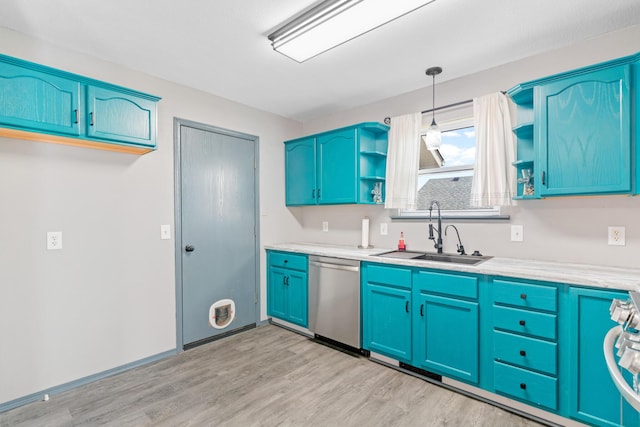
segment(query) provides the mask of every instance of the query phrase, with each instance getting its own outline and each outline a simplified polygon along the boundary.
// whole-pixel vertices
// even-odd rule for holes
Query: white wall
[[[58,145],[0,138],[0,380],[0,404],[58,385],[176,348],[174,240],[159,240],[160,224],[170,224],[174,233],[173,118],[178,117],[258,136],[260,148],[260,179],[261,245],[293,239],[301,227],[284,205],[283,140],[301,135],[302,124],[92,58],[54,47],[45,42],[0,28],[0,52],[9,55],[161,96],[158,112],[158,151],[139,156]],[[63,231],[63,251],[46,251],[45,237],[47,231]],[[264,254],[261,250],[261,285],[262,319],[266,318]]]
[[[508,211],[512,219],[508,222],[476,222],[452,221],[459,229],[467,251],[477,249],[485,254],[522,258],[598,264],[628,267],[637,267],[640,250],[640,197],[615,197],[565,198],[525,201]],[[506,90],[518,83],[635,53],[640,51],[640,26],[636,26],[549,53],[525,59],[466,77],[438,84],[436,92],[437,105],[443,105],[468,99],[499,90]],[[300,240],[329,243],[356,245],[360,242],[360,221],[364,215],[371,216],[371,241],[374,246],[394,248],[401,230],[405,233],[408,249],[433,250],[433,243],[427,239],[427,221],[390,222],[388,237],[379,235],[379,223],[390,221],[389,216],[395,213],[378,206],[335,206],[291,208],[302,221],[304,233],[299,236]],[[388,99],[366,106],[305,123],[304,133],[308,134],[365,121],[381,121],[387,116],[394,116],[427,109],[431,107],[431,86],[423,89]],[[627,246],[607,246],[607,229],[609,225],[625,225]],[[524,243],[510,242],[510,224],[524,225]],[[445,251],[455,251],[455,235],[445,237]],[[321,232],[321,221],[329,221],[329,233]],[[441,65],[447,73],[447,64],[434,64],[427,61],[425,67]],[[425,84],[430,84],[429,78],[425,76]]]

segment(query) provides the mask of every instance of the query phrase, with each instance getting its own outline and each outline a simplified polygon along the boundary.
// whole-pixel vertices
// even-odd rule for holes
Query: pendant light
[[[431,67],[426,70],[426,75],[432,76],[433,80],[432,85],[432,100],[433,104],[432,113],[432,123],[427,131],[425,140],[427,149],[434,150],[439,148],[441,144],[441,138],[442,134],[435,120],[435,76],[440,74],[442,71],[442,67]]]

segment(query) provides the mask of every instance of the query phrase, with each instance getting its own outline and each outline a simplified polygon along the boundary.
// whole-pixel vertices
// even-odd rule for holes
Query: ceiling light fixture
[[[325,0],[309,10],[294,18],[268,36],[274,50],[300,63],[372,30],[436,0],[396,0],[392,2],[387,0]]]
[[[435,76],[440,74],[442,71],[442,67],[431,67],[426,70],[426,74],[433,77],[432,88],[432,123],[427,131],[425,140],[427,149],[432,150],[438,149],[440,147],[442,134],[435,120]]]

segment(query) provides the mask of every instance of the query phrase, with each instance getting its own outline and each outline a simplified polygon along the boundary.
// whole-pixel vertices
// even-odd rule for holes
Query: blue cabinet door
[[[355,159],[359,159],[357,149],[355,128],[319,135],[317,139],[317,172],[318,194],[318,203],[325,204],[357,203],[357,187],[359,183],[357,171],[357,163]]]
[[[286,295],[286,270],[274,267],[269,267],[267,287],[267,314],[284,320],[288,317]]]
[[[288,321],[304,327],[308,327],[308,290],[307,273],[290,270],[287,273],[286,284],[288,316]]]
[[[408,290],[368,283],[364,285],[363,324],[363,347],[368,350],[409,363],[412,357],[411,338],[411,292]]]
[[[109,89],[92,86],[87,86],[87,102],[86,121],[87,135],[92,138],[127,143],[144,146],[155,147],[156,143],[156,103],[146,99]]]
[[[305,263],[303,267],[305,271],[279,267],[272,265],[283,259],[286,264],[291,260],[291,264],[297,268],[302,257],[298,255],[294,255],[288,256],[281,253],[268,252],[267,293],[267,315],[278,318],[304,327],[308,327],[308,282]]]
[[[535,88],[536,121],[535,140],[539,150],[540,172],[536,178],[536,185],[542,196],[620,193],[631,192],[631,103],[630,75],[631,67],[627,64],[555,81]]]
[[[285,144],[285,170],[286,206],[307,205],[312,205],[317,203],[316,173],[316,147],[315,138],[310,138],[293,141]]]
[[[416,298],[414,294],[414,364],[426,370],[472,383],[477,383],[479,378],[479,316],[478,303],[434,295],[422,292]]]
[[[571,384],[570,415],[575,418],[599,426],[640,426],[639,414],[623,399],[612,381],[605,362],[603,350],[604,335],[616,324],[610,319],[609,307],[613,298],[628,299],[627,293],[573,287],[570,291],[572,312],[571,327],[571,347],[573,363],[570,368]]]
[[[0,124],[27,130],[76,136],[80,134],[80,83],[53,75],[3,62],[0,62]]]

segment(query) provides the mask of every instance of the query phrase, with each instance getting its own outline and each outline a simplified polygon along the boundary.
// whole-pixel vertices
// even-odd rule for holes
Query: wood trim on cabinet
[[[82,139],[66,137],[55,135],[32,132],[8,128],[0,128],[0,137],[19,139],[41,142],[52,143],[67,145],[78,147],[97,149],[108,151],[118,152],[138,155],[148,153],[155,150],[153,148],[122,145],[121,143],[108,143]]]

